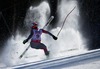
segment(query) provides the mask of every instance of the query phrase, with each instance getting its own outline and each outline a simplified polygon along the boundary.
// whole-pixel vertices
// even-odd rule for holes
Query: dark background
[[[87,44],[89,45],[87,45],[89,50],[94,49],[100,48],[100,0],[78,0],[79,4],[78,2],[80,10],[81,19],[83,19],[81,26],[81,31],[84,37],[88,39],[89,39]]]
[[[33,6],[39,5],[41,1],[44,1],[42,0],[0,0],[0,45],[1,51],[3,47],[4,49],[4,43],[7,39],[7,38],[13,34],[14,36],[15,34],[15,32],[18,27],[22,27],[23,25],[23,23],[27,10],[30,6],[31,5],[35,5]],[[80,30],[85,38],[88,39],[87,47],[89,50],[94,49],[100,48],[100,23],[99,24],[100,20],[100,0],[77,0],[78,2],[80,13],[81,17],[79,22],[82,22],[80,23],[81,29],[82,30]],[[54,15],[55,16],[54,23],[56,24],[52,24],[51,22],[51,25],[53,28],[56,27],[57,16],[56,12],[58,1],[59,0],[48,0],[49,3],[51,7],[51,15]]]

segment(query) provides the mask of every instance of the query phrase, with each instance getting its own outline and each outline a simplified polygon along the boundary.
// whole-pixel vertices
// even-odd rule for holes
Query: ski
[[[51,23],[51,22],[54,18],[54,16],[51,16],[43,28],[43,29]]]
[[[20,60],[29,48],[30,46],[30,44],[20,56],[20,58],[19,56]]]

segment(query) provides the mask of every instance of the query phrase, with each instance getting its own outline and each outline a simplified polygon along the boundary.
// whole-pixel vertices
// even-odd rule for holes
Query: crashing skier
[[[29,39],[31,39],[30,46],[31,44],[31,48],[39,49],[43,49],[46,56],[50,55],[49,54],[49,51],[48,51],[46,46],[42,43],[41,42],[41,34],[44,33],[48,34],[53,37],[54,40],[58,40],[56,39],[58,38],[49,32],[43,29],[38,29],[38,24],[34,22],[32,27],[31,30],[30,34],[27,39],[23,41],[23,45],[24,44],[27,42],[28,42]]]

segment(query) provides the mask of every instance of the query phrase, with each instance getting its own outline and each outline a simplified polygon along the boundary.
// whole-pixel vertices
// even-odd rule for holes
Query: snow
[[[90,62],[81,63],[81,64],[69,67],[61,68],[62,69],[99,69],[100,67],[100,57],[98,60]],[[76,62],[76,64],[77,64],[77,63]]]
[[[91,51],[90,51],[82,54],[68,57],[57,58],[53,59],[55,58],[42,61],[34,62],[33,62],[25,64],[15,66],[11,67],[8,68],[21,69],[33,69],[31,68],[38,69],[75,69],[73,68],[78,69],[82,69],[80,68],[84,69],[83,68],[87,69],[85,68],[89,69],[89,66],[91,68],[92,66],[92,69],[98,69],[99,66],[100,68],[99,63],[100,65],[100,49],[95,50]]]
[[[38,69],[99,69],[100,65],[100,49],[95,50],[89,51],[88,52],[78,55],[68,57],[56,58],[46,60],[35,62],[28,63],[15,66],[9,67],[7,67],[7,68],[12,69],[33,69],[31,68]],[[2,68],[2,69],[6,69],[6,68]]]
[[[6,67],[6,65],[2,63],[0,63],[0,67]]]

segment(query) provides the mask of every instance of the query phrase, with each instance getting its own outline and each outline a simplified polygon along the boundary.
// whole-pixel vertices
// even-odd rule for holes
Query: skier
[[[49,56],[49,51],[48,51],[46,46],[42,43],[41,42],[41,34],[44,33],[48,34],[53,37],[54,40],[58,40],[56,39],[58,38],[49,32],[43,29],[38,29],[38,24],[34,22],[32,28],[31,27],[31,32],[27,39],[26,38],[23,42],[24,45],[27,41],[28,42],[29,39],[31,39],[31,40],[30,44],[32,48],[39,49],[43,49],[46,56]]]

